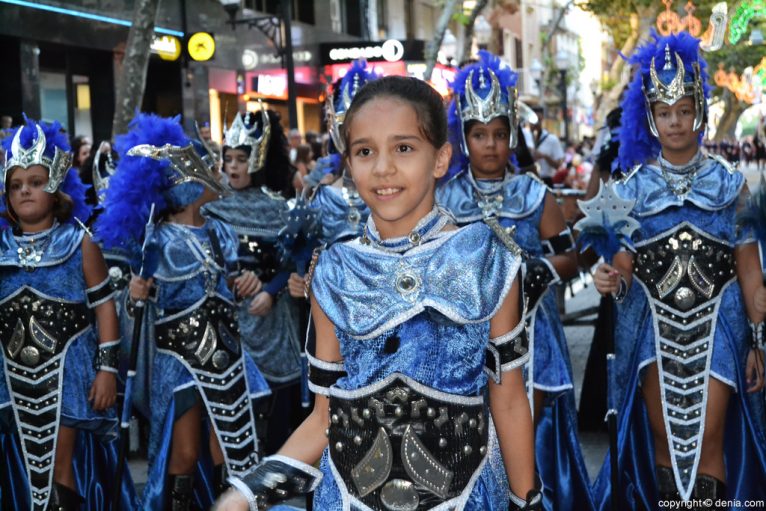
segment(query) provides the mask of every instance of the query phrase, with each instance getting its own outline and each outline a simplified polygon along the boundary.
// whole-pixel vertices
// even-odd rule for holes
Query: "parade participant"
[[[0,439],[3,454],[2,509],[108,510],[106,497],[112,493],[110,477],[116,465],[116,417],[113,407],[115,402],[119,340],[118,322],[102,252],[81,227],[90,214],[90,207],[85,204],[85,189],[71,163],[69,147],[59,123],[40,123],[27,119],[26,124],[5,140],[6,162],[3,171],[5,227],[0,238],[0,339],[3,345],[0,381]],[[133,509],[137,504],[130,479],[121,486],[121,498],[124,509]]]
[[[435,181],[446,173],[451,153],[441,98],[429,85],[416,79],[391,76],[370,82],[357,93],[346,115],[342,130],[349,170],[371,213],[362,237],[334,245],[319,256],[310,283],[313,321],[316,329],[316,352],[311,359],[311,383],[316,395],[314,411],[282,449],[242,480],[231,481],[236,489],[221,501],[218,510],[243,510],[294,492],[315,489],[315,509],[448,509],[485,510],[508,509],[507,495],[486,460],[492,449],[488,408],[497,427],[497,437],[514,494],[513,509],[539,509],[541,497],[534,489],[533,425],[519,367],[527,356],[519,286],[515,276],[520,264],[519,249],[500,227],[478,223],[458,230],[434,203]],[[321,473],[309,466],[322,456]],[[270,490],[268,484],[274,480],[284,481]]]
[[[242,302],[238,315],[242,342],[271,387],[272,396],[262,415],[266,418],[265,453],[270,454],[276,451],[302,420],[300,405],[300,352],[302,332],[298,323],[298,308],[285,289],[291,268],[282,262],[277,248],[278,234],[285,224],[288,208],[287,198],[291,195],[291,168],[288,157],[286,140],[277,112],[266,110],[261,104],[261,109],[254,113],[236,116],[230,128],[224,132],[223,157],[223,169],[232,193],[223,199],[209,203],[203,209],[203,215],[230,225],[240,238],[238,251],[241,266],[257,274],[260,284],[254,298]]]
[[[720,157],[704,155],[699,145],[707,119],[706,99],[708,94],[706,64],[699,53],[700,41],[683,32],[666,37],[653,36],[627,61],[638,68],[623,101],[622,125],[631,127],[620,131],[619,165],[626,174],[614,187],[620,198],[635,202],[631,214],[640,224],[630,248],[617,254],[612,265],[600,264],[593,278],[600,293],[612,293],[618,303],[616,342],[617,385],[621,399],[618,418],[619,499],[629,509],[656,509],[659,501],[709,499],[713,505],[704,509],[727,509],[718,499],[763,499],[766,495],[766,444],[748,402],[748,394],[763,388],[763,361],[760,353],[763,312],[753,298],[764,291],[754,242],[748,229],[736,226],[736,212],[747,192],[744,176]],[[602,508],[607,508],[610,497],[610,462],[608,458],[593,489]],[[750,340],[747,318],[754,324],[756,335]]]
[[[361,59],[353,62],[346,74],[337,83],[327,100],[327,125],[332,143],[327,156],[320,159],[311,174],[318,183],[310,193],[310,206],[318,211],[319,223],[321,230],[320,242],[328,246],[336,242],[360,236],[369,214],[369,210],[357,191],[353,181],[347,172],[342,157],[344,149],[342,138],[340,134],[344,118],[354,96],[363,85],[378,77],[368,69],[366,61]],[[304,278],[297,273],[292,273],[288,282],[289,291],[292,296],[298,298],[303,296],[305,285]]]
[[[158,216],[152,240],[157,249],[143,256],[159,261],[153,278],[131,277],[129,298],[146,302],[145,333],[140,345],[135,405],[151,420],[148,479],[143,501],[144,509],[207,509],[225,486],[225,474],[242,475],[255,465],[258,459],[253,402],[268,392],[268,387],[248,355],[241,348],[236,321],[236,297],[251,297],[257,290],[258,280],[251,271],[238,271],[236,234],[220,221],[202,218],[200,207],[223,192],[216,167],[202,160],[176,119],[140,114],[130,124],[130,133],[117,138],[116,147],[120,157],[116,173],[110,178],[104,204],[105,210],[95,223],[97,237],[106,248],[120,248],[137,258],[152,204]],[[133,309],[126,303],[127,314]]]
[[[437,192],[437,201],[452,213],[460,226],[494,217],[505,230],[515,229],[514,239],[525,252],[524,292],[528,300],[527,318],[532,356],[526,370],[536,424],[536,461],[544,488],[545,509],[587,509],[591,505],[590,486],[578,442],[572,376],[565,336],[557,308],[554,284],[576,274],[572,237],[554,197],[534,173],[517,174],[510,160],[518,135],[516,75],[510,68],[501,66],[499,58],[482,50],[479,61],[461,68],[452,85],[455,98],[449,107],[450,135],[454,148],[449,179],[441,184]]]

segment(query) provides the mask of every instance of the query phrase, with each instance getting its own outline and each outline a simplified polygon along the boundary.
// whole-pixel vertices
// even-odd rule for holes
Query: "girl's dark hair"
[[[341,128],[342,136],[346,142],[346,152],[349,146],[349,128],[355,115],[362,106],[374,99],[382,97],[388,97],[407,102],[415,111],[419,121],[421,134],[437,149],[442,147],[447,141],[448,128],[446,114],[442,97],[427,83],[414,77],[388,76],[367,82],[356,94],[347,112]]]
[[[271,110],[267,110],[270,122],[271,132],[268,145],[265,164],[263,168],[251,175],[251,186],[259,188],[264,185],[271,190],[279,193],[288,198],[294,196],[294,189],[292,185],[292,177],[295,170],[290,162],[287,138],[281,123],[281,119],[278,113]],[[259,122],[262,114],[260,110],[249,114],[245,120],[246,125],[252,127],[254,123]],[[244,151],[249,155],[251,150],[250,146],[241,146],[236,148]],[[222,159],[230,147],[224,146],[222,150]]]

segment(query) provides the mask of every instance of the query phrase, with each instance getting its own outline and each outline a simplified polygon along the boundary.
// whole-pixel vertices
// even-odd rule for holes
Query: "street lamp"
[[[567,53],[562,50],[558,50],[556,57],[556,66],[559,71],[560,77],[561,105],[564,124],[564,138],[565,144],[568,143],[569,135],[569,122],[568,115],[567,92],[567,85],[566,81],[569,62],[569,57]]]
[[[289,124],[291,129],[297,129],[298,125],[297,120],[296,89],[291,32],[291,23],[290,2],[286,1],[280,2],[280,16],[255,16],[236,19],[240,6],[240,0],[218,0],[228,15],[230,24],[233,31],[239,24],[246,24],[249,30],[254,27],[261,31],[273,43],[277,56],[281,58],[282,66],[286,70],[288,90],[288,102]]]
[[[479,49],[487,49],[489,43],[492,37],[492,27],[482,14],[475,19],[474,26],[474,33],[476,37],[477,45]]]
[[[439,52],[442,62],[447,65],[452,65],[457,49],[457,40],[456,38],[449,28],[447,28],[443,37]]]
[[[538,59],[535,57],[530,65],[529,70],[531,76],[535,83],[538,96],[542,97],[541,83],[542,75],[544,70],[542,65]]]

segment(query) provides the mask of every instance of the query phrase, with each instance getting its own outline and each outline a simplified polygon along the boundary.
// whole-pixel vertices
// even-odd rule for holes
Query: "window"
[[[293,0],[292,7],[292,19],[294,20],[313,25],[315,23],[314,8],[314,2],[311,0]]]
[[[356,0],[345,0],[344,5],[344,10],[345,32],[351,35],[361,37],[363,32],[361,11],[360,8],[360,3]]]
[[[376,0],[377,20],[377,35],[379,40],[387,39],[388,16],[387,15],[388,11],[387,0]]]

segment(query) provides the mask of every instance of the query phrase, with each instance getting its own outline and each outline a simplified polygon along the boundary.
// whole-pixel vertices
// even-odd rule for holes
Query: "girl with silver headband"
[[[5,149],[3,217],[7,220],[0,236],[0,340],[2,347],[0,373],[0,450],[3,454],[4,470],[0,470],[1,509],[55,510],[106,510],[105,496],[113,493],[111,476],[117,463],[115,403],[119,341],[119,327],[106,267],[99,248],[82,227],[81,219],[87,220],[92,210],[85,203],[85,189],[71,163],[68,144],[59,123],[38,123],[30,119],[3,142]],[[129,477],[119,492],[123,509],[133,509],[138,505]]]
[[[272,388],[273,395],[262,414],[266,418],[265,453],[273,453],[301,421],[300,398],[300,362],[301,330],[297,305],[285,290],[292,267],[282,261],[278,248],[278,235],[286,223],[288,208],[287,198],[292,193],[291,174],[286,138],[277,113],[262,107],[256,112],[236,116],[230,128],[224,131],[223,168],[231,193],[226,197],[206,205],[203,209],[204,216],[226,223],[234,229],[239,239],[238,252],[242,267],[255,272],[259,280],[257,292],[253,298],[240,304],[238,318],[243,344]]]
[[[204,218],[200,212],[201,206],[223,194],[215,158],[201,157],[177,120],[140,113],[131,123],[129,133],[117,138],[116,148],[120,157],[116,172],[111,176],[104,202],[104,212],[95,223],[97,237],[107,249],[119,248],[131,254],[132,268],[156,267],[152,277],[132,276],[129,288],[130,301],[123,306],[128,320],[139,309],[146,314],[138,354],[134,406],[150,419],[148,482],[144,491],[143,508],[172,510],[207,509],[225,486],[226,474],[243,475],[259,461],[253,405],[258,398],[269,394],[268,386],[241,345],[236,320],[236,298],[253,296],[258,283],[254,273],[238,269],[237,238],[232,229],[218,220]],[[131,306],[139,300],[145,303],[145,309]],[[145,227],[150,219],[157,222],[152,229]],[[125,332],[133,331],[129,320]]]
[[[361,59],[353,62],[344,76],[337,83],[332,92],[328,94],[326,107],[327,113],[327,124],[331,139],[329,154],[318,161],[306,183],[314,181],[316,184],[310,194],[309,205],[317,211],[320,230],[319,243],[326,246],[361,235],[369,214],[369,210],[357,191],[353,181],[346,170],[342,156],[344,151],[343,142],[340,132],[346,113],[354,96],[362,86],[377,76],[367,68],[366,60]],[[303,298],[305,290],[305,279],[297,273],[292,273],[288,284],[290,295],[296,298]]]
[[[622,128],[618,155],[621,169],[630,169],[613,187],[620,198],[634,204],[630,216],[640,224],[629,246],[615,256],[612,265],[600,264],[593,279],[600,293],[612,293],[618,303],[615,338],[617,386],[620,396],[618,426],[619,503],[630,509],[655,509],[659,501],[697,499],[710,509],[730,509],[717,499],[766,499],[766,442],[751,404],[752,394],[763,388],[763,318],[766,311],[755,297],[765,295],[752,229],[737,224],[736,215],[748,193],[743,175],[720,157],[704,155],[699,146],[707,119],[707,65],[699,53],[700,41],[684,32],[666,37],[654,35],[627,60],[637,68],[623,101]],[[610,493],[610,462],[608,458],[593,488],[601,508],[608,508]]]
[[[534,489],[533,427],[520,367],[528,356],[517,273],[520,265],[519,249],[502,229],[479,223],[458,229],[434,202],[435,181],[447,172],[451,150],[441,96],[424,81],[391,75],[367,83],[355,96],[342,127],[349,170],[371,213],[361,237],[331,245],[311,266],[308,281],[317,344],[310,360],[310,384],[316,395],[314,410],[277,454],[268,458],[242,480],[231,480],[234,488],[218,505],[218,511],[256,511],[283,498],[314,490],[314,508],[324,510],[426,511],[431,510],[505,511],[509,506],[507,485],[489,464],[490,453],[500,448],[514,493],[512,509],[539,510],[541,497]],[[321,457],[321,471],[312,467]]]
[[[571,278],[576,272],[573,238],[553,195],[533,172],[519,174],[511,161],[512,151],[518,142],[524,143],[518,124],[518,110],[516,84],[517,74],[489,52],[481,51],[478,62],[462,67],[452,85],[454,98],[449,107],[450,137],[456,150],[453,155],[449,176],[437,189],[437,202],[453,214],[459,226],[489,220],[511,234],[524,251],[524,292],[527,303],[526,319],[532,356],[525,368],[528,394],[536,422],[536,454],[537,466],[543,485],[544,505],[547,510],[592,508],[590,485],[578,442],[572,374],[566,342],[554,292],[549,292],[561,278]],[[529,158],[526,153],[519,153],[519,159]]]

